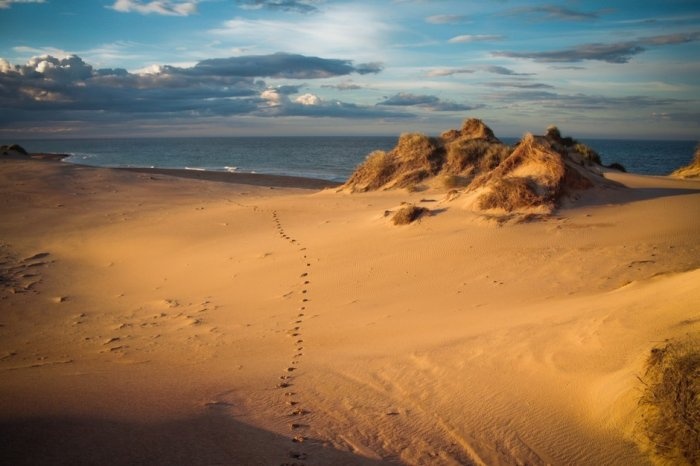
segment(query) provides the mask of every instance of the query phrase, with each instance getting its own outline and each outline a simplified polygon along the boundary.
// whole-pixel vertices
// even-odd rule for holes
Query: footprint
[[[302,452],[290,452],[290,457],[296,459],[302,460],[306,460],[308,457],[308,455]]]

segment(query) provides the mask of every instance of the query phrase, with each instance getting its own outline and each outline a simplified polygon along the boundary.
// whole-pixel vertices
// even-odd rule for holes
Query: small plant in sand
[[[409,224],[417,220],[424,215],[430,212],[428,208],[411,205],[400,208],[392,218],[393,223],[396,225],[404,225]]]
[[[672,342],[652,350],[648,360],[644,383],[646,387],[640,402],[643,413],[641,428],[653,453],[661,459],[668,460],[675,464],[683,464],[696,465],[700,464],[700,338]]]

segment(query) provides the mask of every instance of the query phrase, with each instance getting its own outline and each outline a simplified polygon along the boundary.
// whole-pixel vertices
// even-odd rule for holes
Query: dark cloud
[[[525,15],[540,17],[547,19],[572,21],[595,20],[599,18],[599,13],[595,12],[588,12],[578,11],[554,5],[543,5],[541,6],[536,6],[517,8],[509,10],[506,15],[520,16]]]
[[[315,5],[321,2],[318,0],[239,0],[239,4],[248,9],[267,9],[274,10],[291,11],[301,13],[312,13],[318,10],[318,9]]]
[[[320,86],[323,88],[329,88],[339,90],[339,91],[356,90],[362,89],[363,87],[354,83],[350,82],[341,82],[341,83],[333,85],[328,84]]]
[[[33,58],[25,65],[12,65],[0,59],[0,106],[3,110],[2,124],[24,121],[90,121],[127,120],[132,117],[145,118],[169,118],[242,115],[269,115],[271,104],[268,86],[261,78],[268,77],[298,79],[312,79],[368,72],[379,67],[371,64],[353,66],[351,61],[283,54],[205,60],[190,68],[167,66],[155,66],[143,73],[131,73],[123,69],[96,69],[76,55],[60,58],[46,56]],[[299,109],[297,113],[306,115],[347,116],[371,115],[394,116],[396,112],[336,102],[318,106],[315,110]],[[289,95],[298,94],[302,85],[282,85],[272,90],[281,102],[288,102],[288,112],[299,104],[290,102]]]
[[[604,44],[599,43],[585,44],[569,49],[540,52],[493,52],[494,56],[531,59],[540,62],[578,62],[586,60],[594,60],[612,63],[627,63],[633,56],[645,51],[647,46],[665,46],[693,42],[700,39],[700,31],[690,33],[684,33],[654,36],[643,38],[632,41]]]
[[[526,76],[533,75],[530,73],[519,73],[512,70],[508,68],[501,66],[489,66],[484,68],[484,71],[494,74],[510,76]]]
[[[372,62],[366,63],[359,64],[355,66],[353,71],[359,74],[374,74],[378,73],[382,71],[384,67],[382,63],[378,62]]]
[[[378,63],[367,63],[354,66],[351,61],[338,59],[327,59],[294,54],[277,53],[269,55],[246,56],[203,60],[186,72],[194,74],[248,77],[254,76],[263,77],[298,79],[314,79],[345,75],[353,73],[365,74],[381,72],[382,66]]]
[[[523,90],[501,93],[489,97],[495,100],[508,103],[526,103],[545,108],[589,110],[600,109],[604,110],[623,109],[636,109],[665,107],[681,103],[687,103],[687,101],[667,98],[657,98],[645,96],[630,96],[616,97],[579,94],[560,94],[548,91]]]
[[[446,101],[443,101],[435,95],[417,95],[409,93],[399,93],[387,98],[376,105],[387,106],[410,107],[416,106],[434,111],[468,111],[484,107],[482,105],[475,105],[473,106]]]
[[[418,95],[407,93],[399,93],[379,103],[379,105],[402,106],[425,105],[429,105],[437,103],[440,99],[436,96],[428,95]]]

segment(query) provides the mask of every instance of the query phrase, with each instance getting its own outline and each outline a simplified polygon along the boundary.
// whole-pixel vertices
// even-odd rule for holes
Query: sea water
[[[309,177],[341,182],[347,179],[356,167],[374,150],[390,150],[397,142],[397,136],[376,136],[352,137],[264,137],[172,138],[107,139],[52,139],[15,141],[31,152],[49,152],[72,154],[66,161],[79,164],[112,167],[148,167],[241,172]],[[666,175],[678,167],[689,164],[698,141],[671,141],[584,139],[580,140],[599,153],[604,164],[621,163],[629,172],[651,175]],[[517,138],[501,138],[505,144],[517,143]]]

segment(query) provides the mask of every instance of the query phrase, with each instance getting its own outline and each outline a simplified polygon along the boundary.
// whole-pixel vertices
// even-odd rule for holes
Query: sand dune
[[[541,222],[499,226],[447,197],[447,190],[436,187],[417,192],[398,190],[352,194],[308,189],[186,179],[162,174],[80,167],[50,161],[0,160],[2,215],[0,228],[0,432],[5,440],[0,455],[3,464],[592,464],[649,464],[652,459],[635,445],[642,366],[655,344],[700,330],[700,182],[611,172],[604,175],[616,185],[582,193]],[[427,207],[432,213],[407,226],[394,226],[390,216],[404,203]]]

